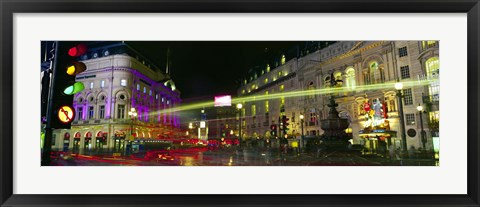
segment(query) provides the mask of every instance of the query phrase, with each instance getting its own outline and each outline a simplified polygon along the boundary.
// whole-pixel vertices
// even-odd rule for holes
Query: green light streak
[[[348,89],[344,87],[326,88],[310,90],[303,90],[283,92],[270,94],[260,95],[251,95],[232,99],[232,104],[234,107],[238,103],[242,103],[242,104],[250,102],[269,100],[275,99],[296,97],[316,95],[321,95],[334,93],[335,94],[343,93],[352,94],[370,91],[373,90],[380,90],[384,89],[392,91],[396,91],[394,86],[396,82],[389,82],[387,83],[357,86],[353,89]],[[159,113],[167,113],[183,111],[206,108],[214,107],[214,101],[207,101],[201,102],[188,104],[168,109],[161,110],[156,112],[151,112],[150,115],[155,115]],[[403,82],[403,88],[405,89],[417,86],[429,85],[433,83],[438,81],[438,79],[434,79],[432,80],[427,80],[409,81]]]

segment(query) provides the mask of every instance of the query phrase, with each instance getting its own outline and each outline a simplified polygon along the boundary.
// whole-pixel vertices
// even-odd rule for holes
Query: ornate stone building
[[[121,151],[125,149],[126,140],[132,141],[149,139],[156,140],[169,136],[181,125],[178,114],[169,110],[181,103],[180,93],[168,73],[164,73],[134,49],[124,42],[108,42],[104,44],[99,44],[94,47],[89,46],[89,52],[79,59],[87,65],[87,70],[76,77],[76,81],[82,81],[86,88],[81,92],[75,95],[73,104],[76,112],[75,119],[70,130],[54,130],[55,139],[53,149],[58,150],[89,151],[108,150]],[[135,108],[136,116],[132,116],[128,113]]]
[[[287,60],[283,59],[283,55],[277,67],[271,68],[267,65],[246,79],[238,91],[239,96],[248,97],[243,110],[245,137],[269,137],[269,127],[271,123],[278,123],[278,117],[286,115],[290,120],[288,135],[298,137],[301,132],[301,124],[299,116],[304,114],[304,133],[306,137],[315,137],[322,133],[320,126],[320,121],[328,116],[327,98],[333,92],[339,105],[338,110],[341,116],[348,119],[350,124],[347,133],[352,133],[352,144],[361,144],[373,151],[377,150],[379,140],[387,142],[393,147],[397,148],[401,147],[401,135],[402,131],[399,125],[398,101],[394,85],[398,81],[404,84],[402,95],[407,143],[408,147],[432,149],[433,142],[438,143],[439,103],[439,41],[341,41],[318,48],[312,52],[304,51]],[[423,106],[425,112],[421,113],[424,121],[423,126],[426,133],[425,139],[421,139],[420,113],[416,110],[419,105]],[[331,77],[342,81],[333,89],[329,87]],[[269,95],[266,99],[261,99],[262,95]]]

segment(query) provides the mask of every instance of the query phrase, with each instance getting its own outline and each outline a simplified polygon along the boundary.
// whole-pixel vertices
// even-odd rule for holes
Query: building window
[[[163,103],[165,99],[164,98],[163,96],[161,99],[161,100]]]
[[[252,105],[251,108],[251,115],[254,116],[256,115],[256,105]]]
[[[315,87],[313,81],[309,83],[308,88],[309,91],[315,90]],[[314,93],[310,93],[311,95],[310,94],[308,98],[312,101],[313,101],[315,97]]]
[[[422,41],[422,45],[423,49],[427,49],[433,47],[434,47],[438,44],[437,43],[436,41]]]
[[[91,82],[90,85],[90,89],[92,89],[94,85],[94,82]]]
[[[265,84],[268,83],[268,78],[265,78],[264,82]]]
[[[117,114],[117,118],[120,119],[124,119],[125,117],[125,105],[118,105]]]
[[[99,117],[100,119],[104,119],[105,117],[105,105],[100,105],[99,108]]]
[[[284,84],[280,85],[279,90],[281,92],[285,91],[284,90],[284,85],[282,85]]]
[[[285,55],[282,55],[281,60],[281,65],[282,65],[286,63],[286,59]]]
[[[170,100],[167,100],[167,105],[171,104],[170,103]]]
[[[88,118],[91,119],[95,118],[94,117],[94,107],[93,106],[89,106]]]
[[[269,100],[265,101],[265,112],[267,112],[268,114],[269,110],[269,101],[267,101]]]
[[[415,114],[405,114],[406,121],[406,125],[415,125]]]
[[[403,91],[404,101],[404,105],[411,105],[413,104],[412,91],[411,89],[404,89]]]
[[[149,96],[152,96],[152,90],[149,90]]]
[[[407,48],[406,46],[398,49],[399,53],[399,57],[403,57],[408,55]]]
[[[356,85],[355,80],[355,69],[352,67],[351,67],[346,70],[346,85],[347,89],[352,90],[354,90]]]
[[[439,75],[439,59],[438,57],[435,57],[428,59],[425,64],[427,77],[431,78],[436,77]]]
[[[146,87],[143,88],[143,92],[145,95],[146,91]]]
[[[368,78],[366,81],[367,84],[374,84],[383,83],[385,78],[383,69],[379,67],[379,66],[378,62],[374,61],[372,62],[370,62],[369,67],[368,74]]]
[[[401,72],[401,76],[403,80],[404,79],[410,78],[409,66],[407,64],[406,66],[401,66],[400,68]]]
[[[138,83],[136,89],[137,87],[137,91],[141,90],[140,89],[140,85]]]
[[[316,116],[315,112],[310,112],[310,124],[309,122],[310,126],[315,125],[316,120]]]
[[[155,97],[156,100],[158,100],[158,94],[156,94]]]
[[[101,80],[101,88],[104,88],[105,86],[105,81],[103,80]]]
[[[78,107],[77,110],[77,116],[74,118],[77,120],[82,120],[83,116],[83,107]]]
[[[426,68],[427,78],[430,79],[438,79],[439,75],[439,61],[438,57],[434,57],[429,59],[428,59],[425,64],[426,64]],[[439,81],[433,81],[429,86],[429,93],[431,101],[439,101],[439,90],[440,88]]]
[[[387,113],[389,112],[393,112],[397,111],[396,100],[396,96],[394,95],[388,95],[390,96],[385,96],[385,101]]]
[[[127,86],[127,80],[125,79],[121,79],[120,84],[122,86]]]

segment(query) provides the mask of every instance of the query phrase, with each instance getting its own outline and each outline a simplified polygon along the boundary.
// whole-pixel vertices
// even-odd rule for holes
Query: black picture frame
[[[479,82],[480,78],[479,67],[479,20],[480,6],[478,0],[421,0],[409,1],[387,0],[382,1],[372,0],[340,0],[336,1],[326,0],[258,0],[254,1],[242,0],[223,1],[219,0],[145,0],[141,1],[129,0],[92,0],[88,1],[46,0],[0,0],[1,18],[1,48],[0,53],[1,73],[0,112],[1,116],[0,133],[1,154],[0,165],[1,170],[0,183],[0,206],[186,206],[369,206],[480,206],[479,195],[479,125]],[[13,194],[13,119],[13,66],[13,14],[18,13],[61,13],[79,12],[108,13],[121,12],[134,13],[157,12],[176,13],[199,12],[236,12],[241,13],[258,12],[275,13],[279,12],[296,13],[317,12],[326,13],[467,13],[468,35],[468,158],[468,178],[467,194],[463,195],[339,195],[182,195],[29,195]]]

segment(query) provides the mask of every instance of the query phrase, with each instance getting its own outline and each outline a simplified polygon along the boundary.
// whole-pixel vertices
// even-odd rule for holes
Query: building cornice
[[[320,65],[321,66],[332,63],[333,62],[344,59],[345,58],[350,57],[354,55],[359,54],[367,50],[369,50],[379,46],[385,43],[385,41],[380,41],[364,47],[357,49],[353,49],[360,46],[362,42],[357,43],[357,45],[356,45],[348,52],[335,57],[328,60],[324,61],[321,62]]]

